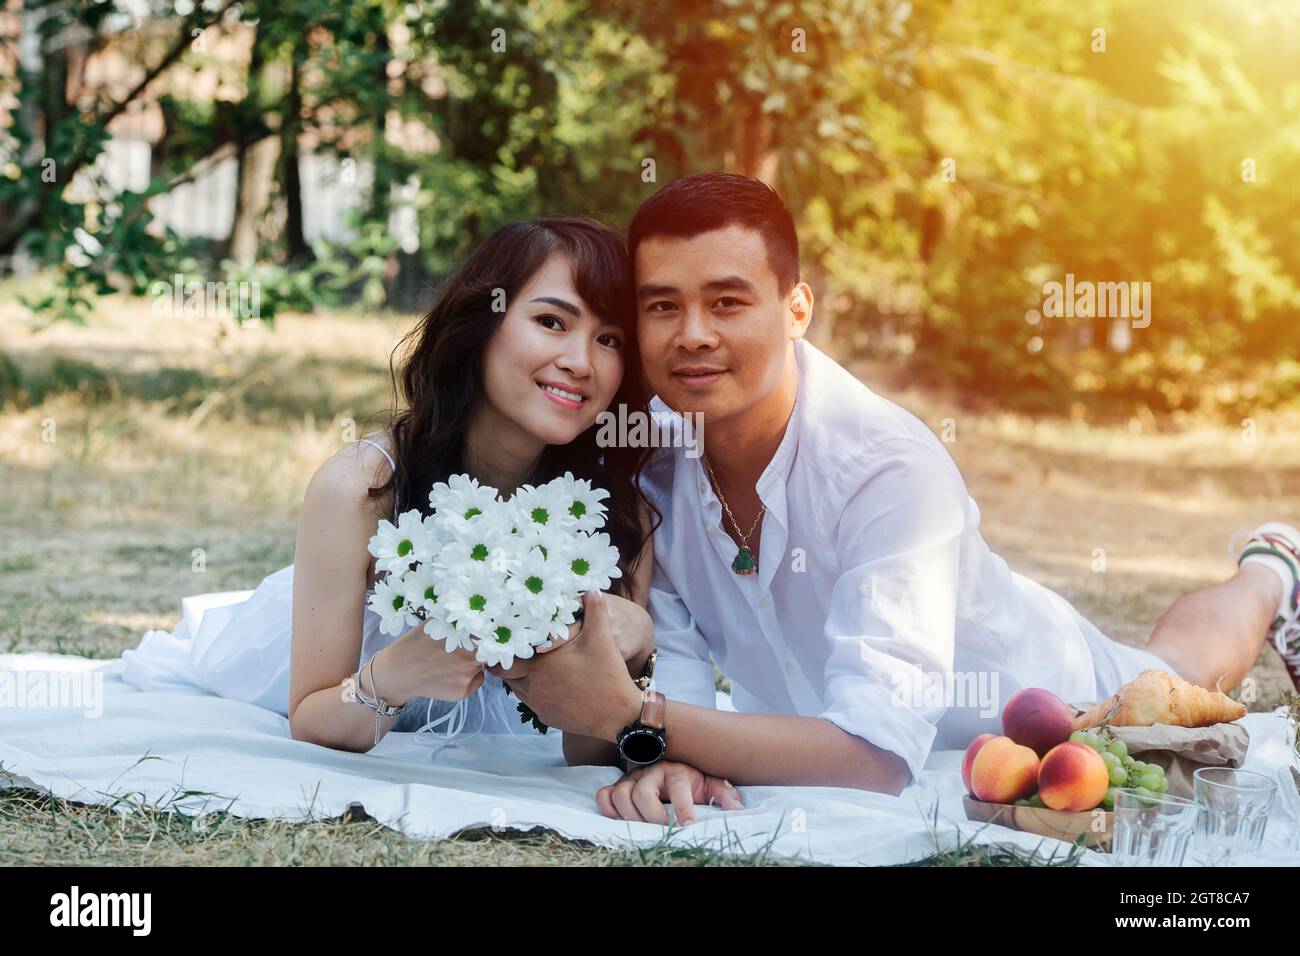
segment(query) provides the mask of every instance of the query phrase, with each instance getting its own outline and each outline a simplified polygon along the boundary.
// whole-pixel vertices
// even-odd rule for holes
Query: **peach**
[[[1098,806],[1107,793],[1109,782],[1106,763],[1096,751],[1085,744],[1067,741],[1052,748],[1042,759],[1038,777],[1039,794],[1045,805],[1051,809],[1067,811],[1087,811]]]
[[[990,733],[983,733],[976,737],[967,748],[963,760],[961,770],[962,780],[967,792],[973,794],[971,778],[971,767],[978,752],[988,740],[994,739],[997,735]]]
[[[1007,736],[997,736],[983,743],[973,761],[970,774],[973,794],[978,800],[1007,804],[1029,796],[1037,789],[1039,759],[1032,749],[1017,744]]]
[[[1066,741],[1074,729],[1072,711],[1062,700],[1050,691],[1039,688],[1025,688],[1013,695],[1004,708],[1002,716],[1003,733],[1019,744],[1033,749],[1040,758],[1056,745]]]

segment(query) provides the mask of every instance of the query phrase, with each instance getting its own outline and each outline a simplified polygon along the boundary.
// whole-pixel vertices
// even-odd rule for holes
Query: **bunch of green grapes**
[[[1149,798],[1165,793],[1169,785],[1163,768],[1156,764],[1140,761],[1130,755],[1124,742],[1105,729],[1098,731],[1076,731],[1070,735],[1069,741],[1087,745],[1099,753],[1107,765],[1110,786],[1100,805],[1107,810],[1113,810],[1115,791],[1122,788],[1134,790],[1139,796]]]

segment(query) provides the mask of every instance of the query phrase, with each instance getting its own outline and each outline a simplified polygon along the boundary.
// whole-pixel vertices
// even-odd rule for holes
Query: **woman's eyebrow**
[[[580,317],[581,311],[577,306],[565,300],[553,297],[539,297],[530,301],[550,304],[560,308],[568,312],[575,317]]]

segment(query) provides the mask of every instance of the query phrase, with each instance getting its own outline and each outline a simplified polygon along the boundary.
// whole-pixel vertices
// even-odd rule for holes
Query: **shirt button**
[[[788,661],[784,665],[784,670],[787,675],[793,674],[794,670],[794,666],[792,662]]]
[[[700,493],[705,493],[708,487],[706,483],[700,483],[699,488]]]
[[[766,600],[766,596],[760,598],[757,606],[765,608],[767,603]]]

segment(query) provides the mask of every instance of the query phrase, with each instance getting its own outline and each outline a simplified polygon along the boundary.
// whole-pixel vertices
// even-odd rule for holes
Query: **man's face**
[[[635,261],[638,307],[637,332],[645,373],[652,390],[674,411],[704,413],[706,423],[714,424],[744,412],[777,390],[785,370],[790,342],[802,336],[811,313],[811,293],[802,282],[783,297],[768,259],[765,244],[759,232],[736,225],[686,238],[654,236],[639,244]]]

